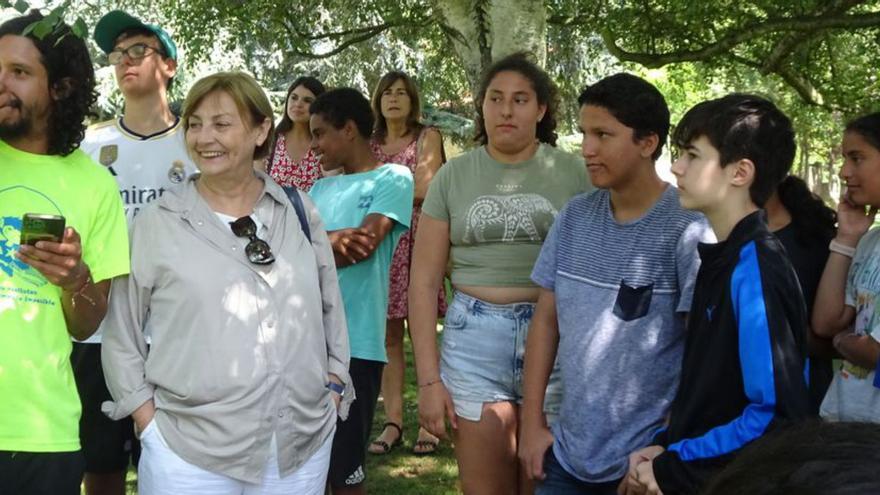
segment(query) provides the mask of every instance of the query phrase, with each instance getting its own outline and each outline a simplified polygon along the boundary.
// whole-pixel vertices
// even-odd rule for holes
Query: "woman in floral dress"
[[[376,121],[372,143],[374,154],[380,162],[405,165],[412,170],[415,182],[413,216],[410,230],[401,238],[394,255],[391,268],[386,343],[388,362],[383,373],[381,390],[386,422],[380,435],[369,447],[370,453],[385,454],[402,440],[404,363],[403,337],[408,311],[407,301],[411,255],[421,204],[427,192],[430,181],[445,160],[441,134],[437,129],[425,126],[419,122],[421,112],[419,96],[415,84],[407,74],[393,70],[381,78],[372,97],[372,104]],[[432,454],[440,440],[421,428],[413,449],[414,454]],[[445,294],[442,290],[438,296],[440,316],[445,312]]]
[[[323,177],[319,158],[310,147],[309,106],[317,97],[325,91],[323,84],[314,77],[303,76],[296,79],[289,87],[286,100],[284,116],[276,129],[276,139],[270,155],[267,159],[267,172],[280,186],[295,187],[307,193],[317,179]]]

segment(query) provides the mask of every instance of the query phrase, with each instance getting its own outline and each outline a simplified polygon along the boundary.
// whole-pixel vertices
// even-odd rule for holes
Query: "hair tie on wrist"
[[[838,242],[834,239],[832,239],[829,245],[829,251],[837,253],[849,258],[853,258],[856,252],[856,248],[844,245]]]

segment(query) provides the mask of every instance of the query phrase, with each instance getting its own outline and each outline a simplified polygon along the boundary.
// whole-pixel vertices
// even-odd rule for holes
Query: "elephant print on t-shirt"
[[[465,233],[463,239],[467,243],[502,242],[511,242],[522,240],[541,242],[558,212],[548,199],[536,194],[514,194],[512,195],[488,195],[478,197],[471,206],[466,215]],[[521,237],[517,238],[518,233]]]

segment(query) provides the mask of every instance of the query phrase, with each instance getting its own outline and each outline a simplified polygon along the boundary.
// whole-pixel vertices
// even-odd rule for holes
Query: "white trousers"
[[[202,469],[183,460],[169,448],[156,425],[156,421],[151,421],[141,436],[142,451],[138,467],[138,494],[146,495],[321,495],[325,493],[332,443],[332,435],[325,442],[296,472],[284,478],[279,477],[275,436],[273,435],[270,447],[270,454],[265,467],[262,482],[257,484],[244,482]]]

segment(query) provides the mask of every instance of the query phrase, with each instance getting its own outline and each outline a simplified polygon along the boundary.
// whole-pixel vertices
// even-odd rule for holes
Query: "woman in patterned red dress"
[[[276,139],[270,155],[267,159],[267,172],[278,184],[287,187],[295,186],[306,193],[316,181],[323,176],[319,158],[310,148],[309,106],[325,89],[322,83],[314,77],[303,76],[296,79],[288,88],[284,114],[276,129]]]
[[[386,334],[386,347],[388,361],[383,373],[381,390],[386,421],[382,434],[368,447],[371,453],[384,454],[402,440],[404,363],[403,339],[406,319],[408,315],[407,293],[412,249],[421,205],[433,176],[445,160],[441,135],[437,129],[425,126],[419,122],[421,113],[419,96],[415,85],[407,74],[393,70],[381,78],[372,97],[372,105],[376,121],[372,143],[373,151],[379,162],[400,164],[411,168],[415,183],[413,212],[411,228],[400,240],[392,261]],[[421,428],[413,450],[415,454],[433,454],[439,439]],[[439,313],[445,312],[445,293],[439,293]]]

